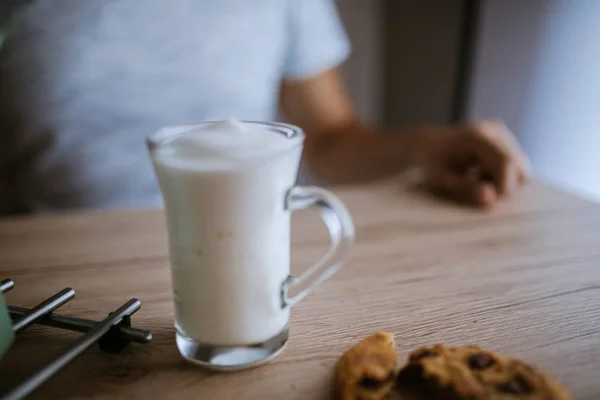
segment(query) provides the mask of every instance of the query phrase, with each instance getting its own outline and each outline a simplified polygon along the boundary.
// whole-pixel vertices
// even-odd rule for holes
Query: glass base
[[[282,353],[286,344],[288,337],[288,325],[280,333],[264,342],[250,345],[224,346],[216,346],[198,342],[177,330],[176,337],[176,341],[179,352],[185,359],[195,364],[212,370],[221,371],[236,371],[255,367],[266,363],[272,360]]]

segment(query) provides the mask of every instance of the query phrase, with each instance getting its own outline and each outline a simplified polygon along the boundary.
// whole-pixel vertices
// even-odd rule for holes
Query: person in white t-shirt
[[[350,54],[350,46],[332,0],[85,0],[33,1],[11,12],[11,29],[0,51],[0,212],[21,211],[47,211],[75,208],[116,208],[161,205],[161,197],[144,145],[144,138],[162,126],[200,120],[216,120],[232,117],[245,120],[274,121],[280,106],[288,121],[303,128],[306,133],[304,160],[308,173],[327,183],[363,182],[394,174],[409,166],[423,166],[428,185],[446,196],[475,205],[490,205],[514,192],[530,178],[528,162],[510,131],[500,123],[485,121],[469,125],[420,127],[389,135],[359,121],[340,78],[339,67]]]

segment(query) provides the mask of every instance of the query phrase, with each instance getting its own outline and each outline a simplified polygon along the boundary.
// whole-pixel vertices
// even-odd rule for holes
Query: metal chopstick
[[[14,287],[14,283],[12,280],[8,279],[3,279],[5,280],[0,281],[0,292],[5,293],[9,291]]]
[[[70,300],[74,298],[75,294],[74,290],[70,288],[65,288],[28,311],[13,322],[13,331],[18,332],[24,329],[33,323],[39,318],[55,310]]]

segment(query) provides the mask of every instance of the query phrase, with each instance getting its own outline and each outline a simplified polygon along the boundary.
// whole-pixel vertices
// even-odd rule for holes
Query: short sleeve
[[[302,79],[311,77],[329,69],[339,66],[348,58],[351,48],[350,43],[338,14],[333,0],[289,0],[289,38],[284,71],[284,79]]]

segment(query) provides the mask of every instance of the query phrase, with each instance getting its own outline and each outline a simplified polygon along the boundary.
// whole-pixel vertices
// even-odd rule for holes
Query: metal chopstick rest
[[[6,394],[0,394],[0,400],[16,400],[21,399],[29,394],[97,342],[101,351],[117,353],[122,351],[130,342],[147,343],[151,341],[153,335],[147,331],[131,328],[131,315],[141,308],[141,302],[135,298],[131,300],[100,322],[79,318],[57,315],[53,311],[74,297],[75,292],[68,287],[31,309],[19,307],[8,307],[10,315],[13,321],[13,328],[14,332],[21,331],[33,323],[85,333],[63,352],[64,353],[31,376],[17,387]],[[10,279],[0,280],[0,290],[4,293],[12,289],[15,283]]]
[[[82,337],[75,342],[67,351],[43,368],[38,371],[27,380],[3,397],[2,400],[18,400],[23,398],[31,393],[59,370],[79,356],[96,342],[114,326],[120,322],[126,316],[131,315],[141,308],[141,302],[137,299],[131,299],[117,310],[102,321],[98,323]]]
[[[85,333],[94,327],[99,322],[86,319],[59,315],[53,313],[49,313],[42,316],[33,322],[37,324]],[[119,333],[122,338],[136,343],[145,344],[150,342],[152,338],[151,332],[125,326],[118,326]],[[9,306],[9,312],[12,319],[19,319],[31,310],[21,307]],[[14,287],[14,282],[10,279],[5,279],[0,282],[0,290],[3,294],[9,291]]]
[[[33,323],[39,318],[55,310],[70,300],[74,298],[75,294],[74,290],[70,288],[65,288],[36,306],[20,317],[13,323],[13,331],[16,332],[21,331]]]
[[[45,315],[35,321],[36,324],[64,329],[79,332],[85,333],[95,327],[99,322],[86,319],[60,315],[52,313],[52,314]],[[150,342],[152,338],[151,332],[134,328],[123,326],[118,326],[120,337],[136,343],[145,344]],[[30,310],[21,307],[9,306],[9,312],[12,318],[19,318]]]

